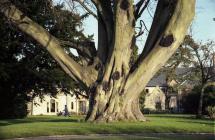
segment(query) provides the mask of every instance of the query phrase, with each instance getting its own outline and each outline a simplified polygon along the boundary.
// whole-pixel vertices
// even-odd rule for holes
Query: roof
[[[167,85],[167,81],[166,74],[164,73],[159,73],[161,74],[157,74],[148,82],[147,87],[156,87],[154,86],[166,87]],[[177,76],[179,76],[190,75],[192,71],[193,73],[194,67],[189,67],[185,68],[179,67],[181,68],[176,68],[176,72],[175,70]],[[211,81],[215,81],[215,59],[214,57],[214,62],[213,66],[209,67],[207,67],[207,70],[209,74],[210,75],[213,77],[209,80]],[[191,85],[189,86],[197,85],[198,83],[198,81],[192,80],[193,81],[187,80],[182,84]]]
[[[191,67],[188,67],[190,68],[177,68],[176,71],[176,75],[182,75],[187,74],[191,72],[193,72],[191,71],[195,68]]]
[[[167,81],[166,73],[159,73],[161,74],[156,74],[148,83],[146,87],[153,87],[157,86],[162,87],[166,87],[168,86]],[[180,75],[182,76],[189,75],[196,69],[193,67],[184,68],[180,67],[181,68],[177,68],[175,72],[176,72],[176,75],[180,77]],[[194,78],[193,80],[187,80],[183,83],[181,84],[187,84],[185,85],[193,86],[198,84],[198,80],[197,82]],[[211,66],[213,67],[207,67],[207,71],[208,71],[210,75],[215,75],[215,66]],[[211,81],[215,81],[215,76],[211,76],[213,77],[209,80]]]
[[[156,87],[154,86],[166,87],[167,86],[166,75],[164,73],[160,73],[162,74],[156,75],[148,82],[147,87]]]
[[[154,86],[166,87],[168,86],[167,82],[167,78],[165,73],[162,73],[158,75],[157,73],[148,83],[146,87],[156,87]],[[189,72],[190,72],[192,68],[177,68],[176,71],[176,75],[180,75],[189,74]]]

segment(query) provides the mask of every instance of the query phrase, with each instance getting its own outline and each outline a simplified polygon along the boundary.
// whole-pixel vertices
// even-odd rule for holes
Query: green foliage
[[[204,43],[195,41],[192,36],[188,35],[185,38],[183,45],[185,47],[188,49],[192,57],[192,59],[190,59],[191,65],[193,68],[192,72],[194,76],[192,77],[193,81],[198,81],[199,84],[203,85],[214,78],[213,66],[213,62],[215,50],[215,42],[212,40],[208,40],[208,41]],[[190,78],[189,80],[191,80]]]
[[[213,119],[215,119],[215,106],[208,106],[206,109],[210,118]]]
[[[167,77],[167,82],[171,88],[175,91],[179,90],[180,89],[189,89],[194,86],[197,86],[187,95],[185,90],[185,94],[183,98],[183,109],[184,107],[186,113],[197,113],[197,109],[199,105],[201,98],[200,100],[200,95],[201,87],[203,86],[198,86],[199,85],[203,85],[210,81],[211,81],[215,78],[214,75],[213,61],[213,56],[215,52],[215,42],[210,40],[204,43],[195,41],[192,36],[188,35],[187,35],[184,40],[184,41],[180,47],[176,52],[170,59],[164,67],[164,68],[160,70],[159,74],[161,73],[165,73]],[[209,91],[208,94],[204,95],[203,107],[207,107],[206,106],[211,104],[212,99],[214,99],[213,94],[209,94]],[[180,69],[184,68],[185,72],[179,73],[177,73],[177,69],[181,68]],[[169,84],[173,80],[177,82],[173,85]]]
[[[142,94],[141,92],[139,99],[140,109],[144,114],[144,108],[145,106],[144,105],[146,93],[144,89],[142,92]]]
[[[196,114],[198,109],[199,104],[199,100],[201,91],[201,86],[197,86],[193,88],[191,92],[189,92],[183,95],[182,102],[182,106],[184,110],[185,113],[192,113]],[[215,106],[215,101],[214,103],[215,97],[215,89],[213,87],[210,87],[206,88],[203,99],[203,110],[204,108],[203,113],[206,114],[207,114],[206,108],[209,106]]]
[[[184,108],[184,113],[188,113],[195,114],[197,113],[199,101],[201,89],[201,87],[197,86],[198,87],[194,87],[192,91],[187,93],[184,93],[183,96],[181,103],[182,105],[183,110]]]
[[[132,52],[130,60],[130,64],[129,62],[130,66],[131,66],[135,63],[138,58],[138,48],[135,44],[134,47],[131,49],[133,49]]]
[[[33,97],[38,96],[43,97],[43,95],[48,93],[55,97],[58,88],[62,89],[63,91],[67,93],[77,87],[72,79],[69,78],[61,69],[54,59],[50,55],[46,50],[42,49],[38,43],[21,32],[14,26],[10,24],[4,16],[0,14],[0,76],[0,111],[1,113],[0,118],[17,118],[26,116],[26,102],[30,101]],[[54,6],[51,1],[37,0],[25,1],[27,0],[12,0],[13,3],[27,16],[34,20],[50,32],[55,36],[63,40],[69,41],[77,39],[80,40],[90,40],[84,36],[81,29],[82,21],[82,17],[67,10],[64,10],[64,6],[60,5]],[[68,53],[73,57],[76,57],[71,54],[69,46],[64,46]],[[33,92],[29,94],[32,90]]]
[[[211,106],[215,106],[215,101],[214,103],[215,99],[215,87],[207,87],[204,92],[205,93],[203,99],[203,107]]]
[[[182,84],[184,81],[188,81],[189,83],[198,84],[202,84],[202,85],[214,78],[212,70],[213,61],[213,55],[215,52],[215,42],[210,40],[204,43],[195,41],[192,36],[188,35],[187,35],[184,40],[182,44],[175,53],[168,61],[165,66],[161,69],[159,73],[165,73],[167,76],[167,80],[169,81],[174,80],[178,81],[174,88],[184,88],[181,86],[186,86],[188,85]],[[187,69],[186,72],[180,73],[182,74],[177,74],[176,70],[177,70],[178,67]]]

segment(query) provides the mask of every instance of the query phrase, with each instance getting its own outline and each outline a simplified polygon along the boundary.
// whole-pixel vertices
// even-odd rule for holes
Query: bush
[[[184,110],[184,113],[195,114],[196,114],[198,109],[199,103],[200,98],[201,88],[200,86],[197,86],[193,88],[192,91],[183,95],[182,102],[181,102],[183,110]],[[215,101],[214,103],[215,97],[215,89],[212,87],[208,87],[205,91],[203,99],[203,114],[207,114],[206,107],[209,106],[215,106]]]
[[[175,112],[171,112],[168,110],[155,110],[148,108],[144,108],[142,112],[144,113],[142,114],[166,114],[173,113]]]
[[[198,92],[196,92],[192,90],[190,93],[188,93],[184,94],[181,102],[182,107],[184,111],[183,113],[194,114],[196,114],[198,109],[198,107],[200,96],[200,92],[196,91]]]
[[[206,109],[208,113],[208,115],[211,119],[215,119],[215,106],[208,106]]]
[[[151,110],[148,108],[144,108],[141,110],[143,113],[144,114],[150,114]]]
[[[140,96],[139,100],[139,104],[141,112],[145,113],[144,112],[144,107],[145,97],[146,93],[145,90],[143,90]]]
[[[23,118],[27,116],[27,107],[26,103],[27,103],[25,96],[23,95],[18,94],[14,93],[3,92],[1,95],[0,102],[0,119],[8,119]]]

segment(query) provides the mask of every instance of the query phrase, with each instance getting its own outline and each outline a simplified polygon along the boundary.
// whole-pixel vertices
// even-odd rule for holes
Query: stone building
[[[156,75],[150,80],[145,89],[146,94],[145,99],[145,105],[144,103],[145,108],[152,110],[163,110],[180,111],[180,101],[182,97],[182,91],[178,88],[177,92],[170,89],[175,86],[177,84],[187,88],[188,89],[192,88],[194,84],[189,81],[185,80],[185,81],[181,83],[176,80],[177,79],[169,80],[168,79],[165,73],[161,73],[161,74]],[[175,70],[177,76],[183,75],[181,76],[183,76],[186,74],[190,74],[192,68],[177,68],[176,71]]]

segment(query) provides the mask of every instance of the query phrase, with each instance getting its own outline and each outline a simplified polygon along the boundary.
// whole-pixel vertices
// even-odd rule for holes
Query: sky
[[[215,0],[196,0],[196,12],[195,17],[192,23],[192,34],[195,40],[201,42],[199,41],[205,42],[208,40],[214,40],[215,42],[215,21],[212,19],[215,18]],[[94,40],[97,46],[98,33],[97,32],[97,22],[95,18],[91,16],[85,20],[83,24],[84,33],[87,35],[94,35]],[[151,26],[152,19],[149,15],[147,11],[146,11],[142,14],[144,15],[140,18],[144,19],[148,29],[150,29],[150,24]],[[146,34],[140,38],[137,39],[137,44],[139,47],[139,51],[140,53],[144,45],[147,35],[147,31]],[[151,4],[150,7],[153,9],[154,6],[155,8],[155,4]],[[153,15],[153,10],[151,14]],[[59,0],[55,0],[55,1],[59,1]],[[60,1],[64,1],[62,0],[60,0]]]
[[[194,38],[198,40],[199,42],[200,40],[205,41],[209,39],[215,41],[215,21],[212,19],[215,18],[215,0],[197,0],[196,9],[196,15],[192,25],[193,27],[193,34]]]
[[[195,40],[204,42],[208,40],[214,40],[215,42],[215,21],[213,21],[213,18],[215,18],[215,0],[196,0],[196,14],[194,19],[192,23],[192,34]],[[85,34],[94,34],[94,41],[97,42],[98,35],[97,34],[97,22],[95,18],[91,17],[88,18],[88,19],[84,21],[84,25],[83,26]],[[150,28],[151,20],[152,20],[150,16],[149,17],[148,12],[145,12],[143,16],[144,16],[144,20],[146,20],[147,27]],[[145,36],[141,38],[139,38],[137,43],[141,51],[141,48],[143,48],[146,37]]]

